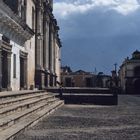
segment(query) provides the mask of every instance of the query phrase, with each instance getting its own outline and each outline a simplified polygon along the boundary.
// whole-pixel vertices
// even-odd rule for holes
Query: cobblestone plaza
[[[29,129],[17,137],[16,140],[71,140],[124,140],[136,140],[140,139],[140,134],[139,136],[140,130],[140,97],[138,96],[132,96],[123,95],[119,96],[119,101],[118,106],[106,106],[84,105],[66,105],[59,109],[52,115],[49,117],[47,117],[37,124],[32,128]]]

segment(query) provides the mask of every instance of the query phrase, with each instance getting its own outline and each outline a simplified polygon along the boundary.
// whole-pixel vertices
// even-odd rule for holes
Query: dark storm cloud
[[[123,15],[113,10],[106,11],[106,8],[95,8],[88,11],[82,14],[78,13],[72,14],[66,18],[60,19],[58,17],[58,22],[61,28],[60,32],[63,44],[62,53],[62,61],[63,65],[69,65],[75,70],[79,69],[83,69],[89,71],[94,71],[95,67],[98,71],[102,71],[106,73],[110,73],[113,68],[113,64],[117,62],[120,65],[125,57],[129,56],[135,50],[140,48],[140,26],[139,28],[140,22],[140,10],[133,12],[128,15]]]

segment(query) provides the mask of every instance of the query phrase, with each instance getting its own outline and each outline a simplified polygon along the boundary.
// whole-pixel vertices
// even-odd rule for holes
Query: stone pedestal
[[[45,87],[50,87],[50,74],[46,69],[45,74]]]
[[[57,86],[57,76],[55,74],[54,79],[54,86]]]
[[[41,70],[36,70],[35,73],[36,73],[35,76],[35,84],[36,88],[40,89],[44,89],[45,87],[45,73]]]
[[[53,76],[54,75],[50,74],[50,87],[53,87]]]
[[[56,82],[57,76],[54,74],[50,74],[50,86],[52,87],[56,86]]]

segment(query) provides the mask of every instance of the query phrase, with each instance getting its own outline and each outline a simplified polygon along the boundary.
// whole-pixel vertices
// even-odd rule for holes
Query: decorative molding
[[[3,50],[9,53],[11,53],[12,47],[12,45],[11,45],[6,42],[2,40],[0,40],[0,50]]]
[[[20,57],[21,57],[25,59],[27,59],[28,53],[20,50]]]
[[[0,32],[8,37],[12,40],[18,43],[18,44],[23,45],[27,40],[31,39],[31,38],[34,34],[33,30],[28,27],[28,25],[26,25],[26,23],[22,21],[20,17],[17,16],[19,15],[14,14],[12,10],[5,4],[0,0]],[[17,36],[23,39],[19,42],[18,38],[15,37]]]

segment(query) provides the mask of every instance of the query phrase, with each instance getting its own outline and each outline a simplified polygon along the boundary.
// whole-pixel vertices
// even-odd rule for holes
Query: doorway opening
[[[137,79],[134,83],[135,94],[140,94],[140,79]]]
[[[6,51],[2,51],[2,87],[3,89],[7,89],[8,85],[8,60],[7,55],[8,55]]]

